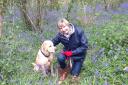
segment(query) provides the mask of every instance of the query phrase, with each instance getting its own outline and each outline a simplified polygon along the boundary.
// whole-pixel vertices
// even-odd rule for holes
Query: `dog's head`
[[[45,40],[41,46],[41,50],[46,51],[44,52],[54,53],[56,48],[51,40]]]

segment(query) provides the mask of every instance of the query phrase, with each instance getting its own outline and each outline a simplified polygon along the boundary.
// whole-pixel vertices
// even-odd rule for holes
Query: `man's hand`
[[[64,55],[68,57],[71,57],[72,55],[72,51],[66,51],[62,53],[64,54]]]

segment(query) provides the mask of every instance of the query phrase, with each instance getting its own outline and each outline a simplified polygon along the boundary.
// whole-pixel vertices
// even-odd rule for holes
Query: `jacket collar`
[[[50,55],[49,53],[48,55],[46,54],[42,51],[41,52],[41,48],[40,51],[42,54],[43,55],[46,57],[49,57]]]

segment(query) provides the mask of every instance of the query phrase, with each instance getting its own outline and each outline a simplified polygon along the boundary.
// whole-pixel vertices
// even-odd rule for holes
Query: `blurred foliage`
[[[26,0],[1,0],[0,2],[2,10],[3,11],[5,12],[3,13],[8,13],[8,11],[15,11],[19,10],[21,13],[22,20],[23,20],[27,28],[28,29],[34,31],[43,31],[43,28],[40,26],[44,25],[45,19],[44,21],[44,17],[47,15],[47,11],[52,10],[50,11],[55,10],[59,10],[64,8],[62,7],[67,7],[67,11],[65,12],[66,16],[62,16],[65,17],[69,20],[73,20],[74,18],[73,16],[72,18],[72,13],[71,13],[74,8],[76,8],[77,12],[73,15],[76,15],[77,22],[81,24],[82,25],[89,24],[93,24],[93,20],[94,21],[97,14],[95,9],[97,4],[102,4],[104,9],[107,10],[109,10],[109,8],[116,8],[118,7],[120,3],[124,2],[126,0],[102,0],[104,1],[98,0],[75,0],[77,1],[69,0],[28,0],[30,1]],[[84,13],[84,12],[83,8],[84,10],[85,5],[89,6],[90,5],[92,6],[93,12],[88,14],[89,13]],[[85,16],[89,19],[86,21],[84,20]]]
[[[99,27],[93,26],[93,28],[87,28],[86,27],[85,32],[89,33],[89,35],[87,35],[89,40],[90,48],[87,55],[86,60],[82,69],[80,76],[81,80],[79,81],[72,81],[70,75],[68,76],[68,80],[67,80],[62,84],[66,85],[70,83],[70,85],[76,85],[95,84],[102,85],[106,82],[107,83],[116,85],[117,84],[124,84],[128,83],[127,80],[127,73],[125,73],[122,69],[127,65],[128,65],[127,61],[128,61],[127,55],[128,55],[126,51],[125,50],[127,47],[127,33],[128,31],[126,22],[120,22],[120,18],[121,20],[127,17],[125,16],[118,16],[118,22],[116,19],[117,16],[113,16],[113,21],[109,23]],[[38,84],[43,84],[47,85],[51,83],[54,85],[56,84],[58,77],[51,77],[49,76],[44,78],[42,74],[38,73],[37,73],[32,70],[33,68],[31,63],[35,61],[35,57],[41,43],[40,39],[40,35],[37,33],[24,29],[24,25],[23,25],[19,23],[11,24],[4,22],[4,26],[7,27],[3,30],[4,32],[4,36],[2,36],[0,46],[0,60],[1,58],[0,65],[0,75],[1,79],[0,84],[3,85],[11,85]],[[45,32],[44,36],[45,38],[43,39],[48,39],[54,35],[54,32],[50,31],[51,32]],[[57,50],[56,57],[62,48],[61,44]]]
[[[70,76],[69,74],[68,79],[63,82],[63,85],[103,85],[109,84],[116,85],[127,85],[128,82],[127,79],[128,74],[127,73],[123,71],[123,68],[128,65],[128,49],[128,16],[126,15],[120,14],[116,14],[108,13],[111,18],[111,20],[104,24],[96,25],[95,23],[98,16],[99,18],[101,14],[96,11],[95,7],[97,3],[105,3],[102,1],[98,0],[94,0],[94,3],[90,0],[76,0],[78,1],[74,2],[71,0],[40,0],[41,11],[44,15],[43,17],[48,15],[47,9],[48,10],[53,11],[57,10],[57,14],[66,4],[67,8],[65,12],[64,10],[65,16],[67,16],[70,21],[77,23],[77,24],[82,26],[85,31],[89,41],[89,48],[80,76],[80,81],[72,81]],[[43,32],[36,32],[28,30],[28,28],[21,19],[17,20],[14,22],[5,18],[10,15],[11,15],[13,7],[11,8],[12,4],[15,6],[13,3],[18,4],[20,4],[20,1],[16,0],[0,0],[8,2],[8,7],[5,14],[3,24],[4,24],[3,35],[0,39],[0,85],[30,85],[28,84],[35,85],[56,85],[58,80],[57,72],[55,70],[55,75],[54,77],[48,76],[49,77],[45,77],[40,73],[35,72],[34,73],[33,68],[31,63],[35,61],[35,58],[38,51],[43,40],[48,39],[52,39],[52,37],[58,32],[54,29],[56,25],[51,25],[49,21],[50,21],[51,17],[46,20],[49,20],[47,24],[45,24],[41,20],[41,24],[45,25],[44,30]],[[27,3],[26,7],[28,8],[32,8],[31,10],[27,10],[27,15],[28,13],[30,17],[29,11],[33,12],[32,15],[36,15],[37,11],[36,6],[37,8],[37,3],[35,4],[34,0],[29,0],[31,1],[27,1]],[[94,9],[92,13],[86,13],[83,8],[85,5],[85,7],[89,6],[92,5],[93,10]],[[63,46],[61,44],[57,47],[56,55],[57,57]],[[114,0],[103,0],[112,4],[121,3]],[[87,23],[87,19],[84,19],[85,16],[90,18],[88,22]],[[106,11],[101,11],[104,12],[106,18],[107,14]],[[55,59],[55,66],[57,65],[57,61]],[[32,19],[35,24],[34,18],[33,20],[31,16],[31,21]],[[47,2],[49,1],[53,1],[51,5],[50,3],[52,2]],[[53,19],[56,16],[52,16]],[[51,23],[56,23],[55,21]],[[45,20],[45,18],[42,19]],[[22,0],[25,1],[27,0]]]

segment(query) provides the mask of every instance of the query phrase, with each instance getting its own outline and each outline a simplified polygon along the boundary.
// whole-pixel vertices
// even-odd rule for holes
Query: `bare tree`
[[[70,13],[73,7],[73,4],[76,3],[72,0],[71,1],[68,5],[68,8],[66,18],[69,19],[70,17],[69,13]]]
[[[36,16],[37,14],[36,19],[36,26],[38,31],[39,31],[42,29],[40,28],[41,24],[41,1],[39,0],[37,0],[37,12]]]
[[[3,19],[2,21],[3,18],[2,13],[2,9],[0,7],[0,38],[2,35],[2,31]]]
[[[20,4],[18,4],[19,9],[20,7],[21,14],[23,18],[23,20],[28,28],[31,30],[36,31],[36,29],[37,29],[35,25],[30,17],[27,12],[27,6],[26,8],[27,2],[27,0],[20,0]]]
[[[3,23],[3,16],[4,10],[6,3],[5,1],[0,1],[0,38],[2,35]]]
[[[18,6],[20,9],[23,20],[28,28],[33,31],[42,31],[41,27],[42,21],[42,12],[46,12],[44,11],[45,9],[45,7],[47,3],[47,0],[36,0],[33,4],[32,2],[32,0],[30,1],[24,0],[20,0],[19,4],[18,5]],[[31,11],[32,15],[32,16],[29,15],[29,10],[32,10],[30,9],[35,9]],[[36,17],[34,19],[30,17],[34,16]],[[32,3],[32,4],[28,4],[31,3]]]
[[[113,9],[119,6],[119,4],[123,2],[125,0],[103,0],[104,2],[104,7],[107,12],[110,8]]]

